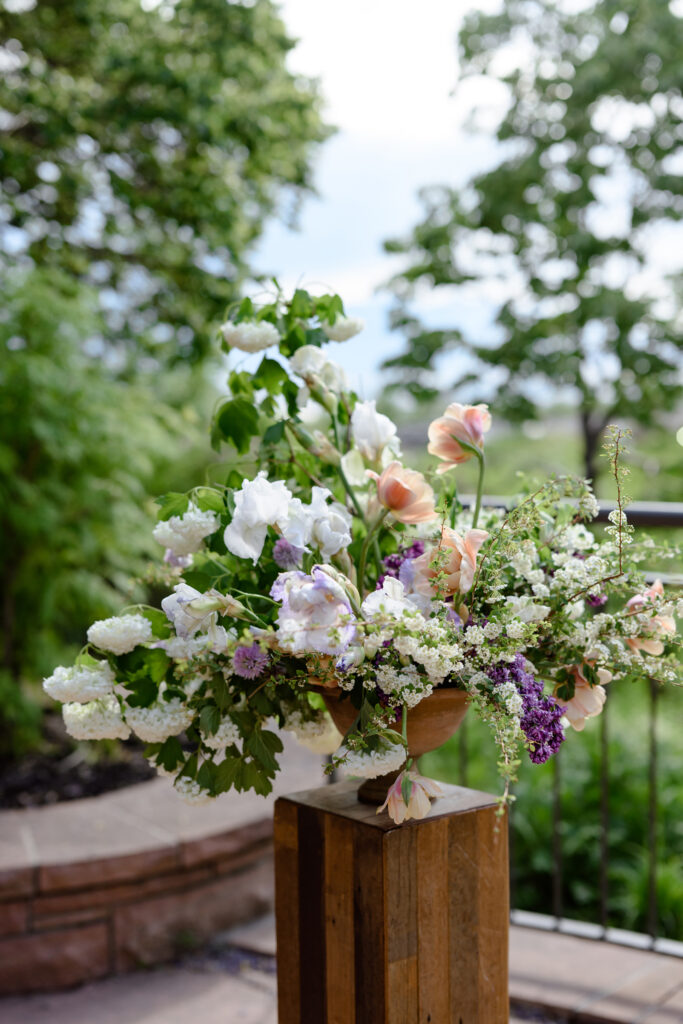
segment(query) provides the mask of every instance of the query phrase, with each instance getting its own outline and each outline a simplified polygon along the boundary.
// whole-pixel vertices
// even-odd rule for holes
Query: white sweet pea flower
[[[271,596],[281,604],[278,616],[278,641],[281,648],[292,653],[318,653],[340,655],[346,650],[355,638],[356,628],[349,599],[343,587],[326,573],[322,566],[314,566],[310,575],[297,571],[280,573],[271,589]]]
[[[290,367],[311,387],[323,385],[332,392],[336,394],[348,389],[348,379],[342,367],[332,361],[328,360],[322,349],[311,345],[305,345],[298,349],[290,359]]]
[[[268,482],[265,472],[260,472],[253,481],[244,481],[241,489],[235,496],[235,511],[232,521],[225,529],[224,538],[226,546],[230,552],[240,558],[251,558],[255,565],[260,557],[266,537],[268,526],[276,525],[281,526],[287,523],[289,505],[292,500],[292,495],[283,481]]]
[[[161,605],[164,612],[173,625],[178,636],[184,639],[194,636],[199,631],[209,634],[209,644],[212,649],[223,650],[227,644],[228,636],[225,630],[217,625],[218,612],[238,616],[245,608],[240,602],[213,589],[203,593],[183,582],[174,586],[174,593],[163,599]]]
[[[197,551],[206,537],[215,532],[220,524],[218,517],[211,511],[202,512],[191,501],[186,512],[181,516],[173,516],[166,520],[157,523],[153,531],[153,539],[172,552],[174,556],[186,556]]]
[[[508,596],[506,599],[506,609],[511,616],[517,618],[526,623],[541,621],[547,617],[551,610],[549,606],[534,603],[529,596]]]
[[[343,342],[353,337],[362,331],[365,325],[363,320],[359,318],[354,318],[338,315],[335,320],[334,324],[323,323],[323,329],[328,338],[332,341],[339,342]]]
[[[393,442],[397,442],[397,428],[390,418],[376,411],[376,401],[357,402],[351,417],[352,436],[356,447],[363,457],[374,463],[378,460],[386,448]]]
[[[414,602],[406,595],[404,585],[400,580],[390,577],[385,577],[381,590],[375,590],[366,597],[361,606],[362,615],[367,619],[390,618],[399,619],[407,614],[413,617],[420,613]]]
[[[229,347],[252,353],[260,351],[273,345],[279,344],[280,336],[276,327],[267,321],[234,323],[226,322],[221,326],[220,331],[224,341]]]
[[[281,527],[284,538],[292,545],[303,550],[308,550],[312,547],[318,550],[325,561],[351,544],[351,517],[344,507],[337,501],[328,506],[327,501],[332,495],[328,489],[315,486],[312,490],[312,499],[310,505],[304,505],[300,500],[295,498],[289,503],[287,520]]]
[[[344,454],[341,459],[341,466],[345,476],[350,485],[354,487],[367,487],[369,483],[366,468],[361,454],[357,449],[354,449]]]

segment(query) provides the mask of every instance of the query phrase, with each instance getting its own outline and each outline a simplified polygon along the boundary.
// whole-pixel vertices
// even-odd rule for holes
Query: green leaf
[[[243,398],[235,398],[224,403],[219,410],[216,419],[217,425],[223,439],[232,444],[240,454],[246,454],[249,449],[251,438],[258,433],[258,414],[252,403]]]
[[[274,754],[282,751],[283,747],[281,740],[275,733],[260,730],[256,730],[245,740],[245,748],[268,772],[275,772],[279,766]]]
[[[200,726],[204,735],[213,736],[217,731],[221,722],[221,714],[219,709],[215,704],[204,705],[200,713]]]
[[[240,782],[242,791],[250,788],[260,795],[267,796],[272,790],[272,785],[266,773],[259,765],[252,761],[248,761],[242,763],[242,768]]]
[[[278,394],[281,390],[282,384],[289,379],[286,371],[279,362],[265,356],[253,377],[253,383],[256,388],[265,388],[270,394]]]
[[[225,504],[223,494],[211,488],[200,488],[195,493],[194,500],[198,507],[202,511],[212,511],[220,514],[225,511]]]
[[[164,612],[158,609],[148,608],[143,608],[140,613],[145,618],[150,622],[154,637],[160,639],[167,639],[171,634],[171,629],[169,621]]]
[[[146,650],[143,657],[146,669],[151,679],[156,683],[161,682],[165,677],[170,661],[168,656],[165,651],[159,648]]]
[[[206,573],[196,570],[187,570],[183,572],[183,580],[190,586],[203,593],[211,587],[211,577]]]
[[[215,674],[211,682],[211,690],[218,707],[222,712],[231,704],[231,697],[227,682],[222,675]]]
[[[175,492],[170,492],[157,498],[156,503],[161,507],[157,518],[161,521],[165,521],[174,516],[182,516],[187,511],[189,504],[189,499],[187,494]]]
[[[227,755],[220,764],[216,766],[216,772],[214,780],[214,790],[216,794],[227,792],[235,783],[236,779],[240,773],[242,762],[241,758],[236,756],[229,756]]]
[[[285,420],[280,420],[275,423],[270,425],[265,432],[263,436],[263,445],[269,444],[268,445],[279,443],[284,438],[285,424]]]
[[[176,735],[166,739],[161,746],[156,757],[156,761],[167,771],[174,771],[179,763],[183,760],[184,754],[181,744]]]
[[[146,678],[134,681],[128,681],[127,686],[133,692],[127,696],[126,701],[129,706],[136,708],[148,707],[156,700],[158,693],[158,686],[153,680]]]

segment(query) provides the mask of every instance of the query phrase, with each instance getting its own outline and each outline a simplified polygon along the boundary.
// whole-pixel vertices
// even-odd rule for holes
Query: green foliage
[[[195,461],[200,446],[197,431],[183,406],[174,410],[163,402],[164,390],[154,402],[148,388],[108,377],[85,351],[102,329],[94,295],[56,272],[34,272],[15,283],[7,282],[0,326],[0,393],[3,421],[0,449],[0,533],[3,539],[0,561],[4,592],[1,662],[17,689],[20,680],[36,680],[82,644],[85,630],[93,618],[110,615],[129,599],[140,599],[145,593],[131,578],[143,572],[151,556],[158,557],[159,547],[152,538],[147,496],[188,454]],[[2,713],[14,738],[4,742],[5,754],[23,748],[28,723],[36,720],[28,710],[20,723],[12,709],[20,700],[18,688],[16,700],[2,699]],[[156,635],[168,634],[168,624],[161,612],[148,611]],[[186,393],[191,378],[184,369],[174,371]],[[194,391],[205,390],[198,379]],[[168,376],[168,392],[175,386]]]
[[[0,5],[0,35],[3,40],[0,103],[6,123],[0,158],[0,187],[3,221],[28,233],[26,254],[41,267],[57,268],[117,295],[107,306],[107,336],[130,359],[145,353],[155,359],[200,358],[209,352],[212,326],[237,295],[250,245],[258,238],[265,218],[289,198],[293,209],[311,186],[310,158],[315,147],[329,133],[320,120],[317,87],[286,69],[292,43],[271,0],[250,4],[212,0],[165,0],[154,6],[135,0],[43,0],[22,12]]]
[[[645,266],[648,228],[677,222],[683,213],[671,158],[681,131],[683,20],[666,0],[608,0],[573,14],[551,0],[510,0],[498,14],[473,13],[459,35],[463,77],[484,75],[504,83],[510,102],[496,132],[502,158],[496,168],[479,175],[460,191],[445,187],[424,191],[425,217],[408,238],[387,243],[388,251],[406,254],[409,266],[392,281],[400,301],[393,322],[407,337],[405,352],[384,364],[393,371],[393,384],[420,399],[435,397],[434,375],[446,350],[467,350],[475,359],[446,390],[465,384],[476,388],[481,369],[493,365],[501,370],[495,409],[515,421],[535,418],[538,382],[571,392],[580,413],[586,474],[594,478],[599,437],[609,419],[627,416],[646,426],[657,422],[659,412],[675,407],[682,393],[679,373],[682,342],[674,317],[673,288],[662,302],[662,280],[654,286],[638,276]],[[409,302],[415,285],[456,288],[456,296],[475,281],[497,278],[502,299],[495,318],[501,344],[484,345],[456,327],[427,328],[410,315]],[[609,197],[622,199],[628,214],[626,227],[598,218],[598,204]],[[524,55],[512,69],[504,53]]]

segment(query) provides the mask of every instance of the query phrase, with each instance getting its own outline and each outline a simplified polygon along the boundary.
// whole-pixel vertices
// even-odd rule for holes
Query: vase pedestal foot
[[[400,773],[400,769],[386,775],[371,779],[367,779],[358,787],[357,798],[360,802],[378,807],[383,806],[389,789],[397,779]]]
[[[433,802],[429,817],[399,826],[358,799],[358,783],[346,781],[278,799],[274,807],[279,1024],[454,1024],[507,1024],[509,1017],[508,978],[508,881],[507,820],[497,816],[495,796],[444,784],[444,795]]]

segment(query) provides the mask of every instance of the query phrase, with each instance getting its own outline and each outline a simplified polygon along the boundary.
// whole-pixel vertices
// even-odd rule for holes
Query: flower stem
[[[450,522],[451,529],[454,529],[457,509],[457,480],[453,486],[453,490],[451,499]]]
[[[369,547],[374,535],[389,512],[389,509],[383,509],[377,519],[369,527],[361,549],[359,562],[358,577],[358,581],[359,589],[362,591],[365,581],[365,572]]]
[[[477,457],[479,461],[479,472],[475,506],[472,524],[472,529],[476,529],[480,512],[483,489],[483,485],[485,470],[485,461],[483,453],[479,449],[477,452]]]

